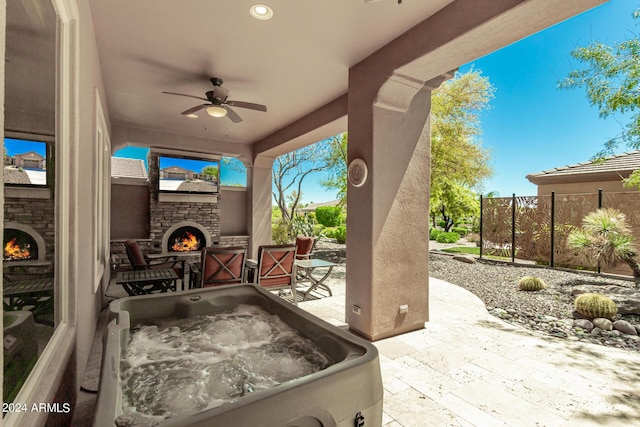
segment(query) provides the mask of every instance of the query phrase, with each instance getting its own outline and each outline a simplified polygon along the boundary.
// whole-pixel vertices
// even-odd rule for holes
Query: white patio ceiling
[[[363,0],[264,0],[275,11],[272,20],[260,21],[250,16],[249,9],[258,0],[90,0],[110,119],[113,125],[146,129],[248,144],[258,141],[347,92],[349,68],[415,25],[449,4],[451,0],[410,1],[384,0],[367,3]],[[203,109],[197,119],[188,119],[179,113],[202,102],[195,99],[166,95],[162,91],[177,92],[201,96],[212,87],[208,79],[213,76],[222,78],[230,99],[267,104],[267,113],[235,108],[244,121],[235,125],[227,118],[210,118]]]

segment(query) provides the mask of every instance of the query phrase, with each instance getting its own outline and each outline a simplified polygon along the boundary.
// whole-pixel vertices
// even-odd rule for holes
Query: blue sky
[[[493,177],[485,182],[483,192],[496,191],[502,196],[537,194],[536,187],[526,179],[525,175],[557,167],[587,161],[603,148],[604,142],[620,133],[625,117],[616,117],[605,120],[598,117],[597,108],[590,105],[583,89],[563,90],[557,89],[558,82],[573,69],[580,68],[582,64],[572,59],[569,52],[598,40],[610,44],[635,36],[640,28],[632,17],[633,11],[640,6],[640,1],[626,0],[613,0],[605,4],[460,67],[461,72],[467,71],[472,67],[481,71],[496,88],[495,98],[491,102],[491,109],[481,115],[482,145],[491,151],[491,165],[494,171]],[[304,203],[327,201],[335,199],[335,192],[325,190],[318,183],[327,176],[321,172],[308,176],[302,187]],[[239,180],[239,176],[222,166],[221,179]],[[618,153],[632,150],[621,146]]]
[[[633,11],[640,3],[630,0],[613,0],[605,4],[486,56],[460,68],[464,72],[472,66],[482,71],[496,88],[495,98],[491,102],[492,108],[481,116],[482,145],[491,151],[494,176],[486,182],[484,191],[498,191],[501,196],[537,194],[536,187],[525,178],[527,174],[589,160],[601,149],[606,141],[620,133],[623,117],[600,119],[597,108],[590,105],[583,89],[559,90],[556,84],[573,69],[581,68],[581,63],[572,59],[570,53],[573,49],[598,41],[611,44],[634,36],[640,29],[632,17]],[[632,150],[620,146],[619,153]]]

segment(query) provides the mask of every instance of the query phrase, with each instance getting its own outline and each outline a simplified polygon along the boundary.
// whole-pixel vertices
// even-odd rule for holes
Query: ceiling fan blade
[[[183,115],[187,115],[192,114],[205,108],[206,107],[210,106],[210,104],[202,104],[184,111],[184,112],[180,113]]]
[[[170,92],[163,91],[162,93],[164,94],[175,95],[180,96],[193,98],[201,100],[208,101],[208,99],[206,98],[196,96],[185,94]]]
[[[267,107],[265,105],[248,102],[230,100],[226,102],[226,104],[231,106],[249,109],[259,111],[265,112],[267,111]]]
[[[227,110],[227,116],[232,122],[237,123],[242,122],[243,120],[235,111],[225,104],[223,107]]]

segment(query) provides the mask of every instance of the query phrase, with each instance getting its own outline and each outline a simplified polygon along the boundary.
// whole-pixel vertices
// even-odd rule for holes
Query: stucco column
[[[405,76],[394,74],[378,88],[360,72],[351,70],[350,78],[349,101],[349,163],[359,157],[368,165],[368,179],[362,187],[348,186],[347,263],[346,317],[350,329],[370,339],[375,340],[422,328],[429,317],[428,302],[428,241],[429,219],[428,210],[430,171],[430,129],[429,118],[432,88],[437,87],[444,77],[428,83]]]
[[[247,166],[247,227],[250,237],[248,252],[248,257],[257,258],[257,251],[259,246],[271,244],[272,187],[272,170],[274,158],[263,156],[258,156],[251,166]]]

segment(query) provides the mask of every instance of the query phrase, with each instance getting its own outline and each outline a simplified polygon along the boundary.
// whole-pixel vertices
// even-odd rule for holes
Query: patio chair
[[[200,276],[196,286],[203,288],[244,282],[244,267],[246,255],[246,248],[242,247],[219,248],[209,247],[202,248],[199,274]]]
[[[126,240],[124,244],[129,261],[133,270],[166,269],[173,269],[179,278],[184,285],[185,261],[174,255],[158,258],[151,261],[145,257],[138,243],[132,240]]]
[[[280,290],[289,289],[291,293],[294,305],[297,305],[296,292],[295,293],[296,277],[295,261],[296,255],[296,245],[268,245],[260,246],[258,250],[258,255],[257,266],[254,277],[254,282],[270,290]]]
[[[315,238],[301,235],[296,236],[296,246],[297,248],[296,259],[303,260],[310,259],[313,248],[315,244]]]

